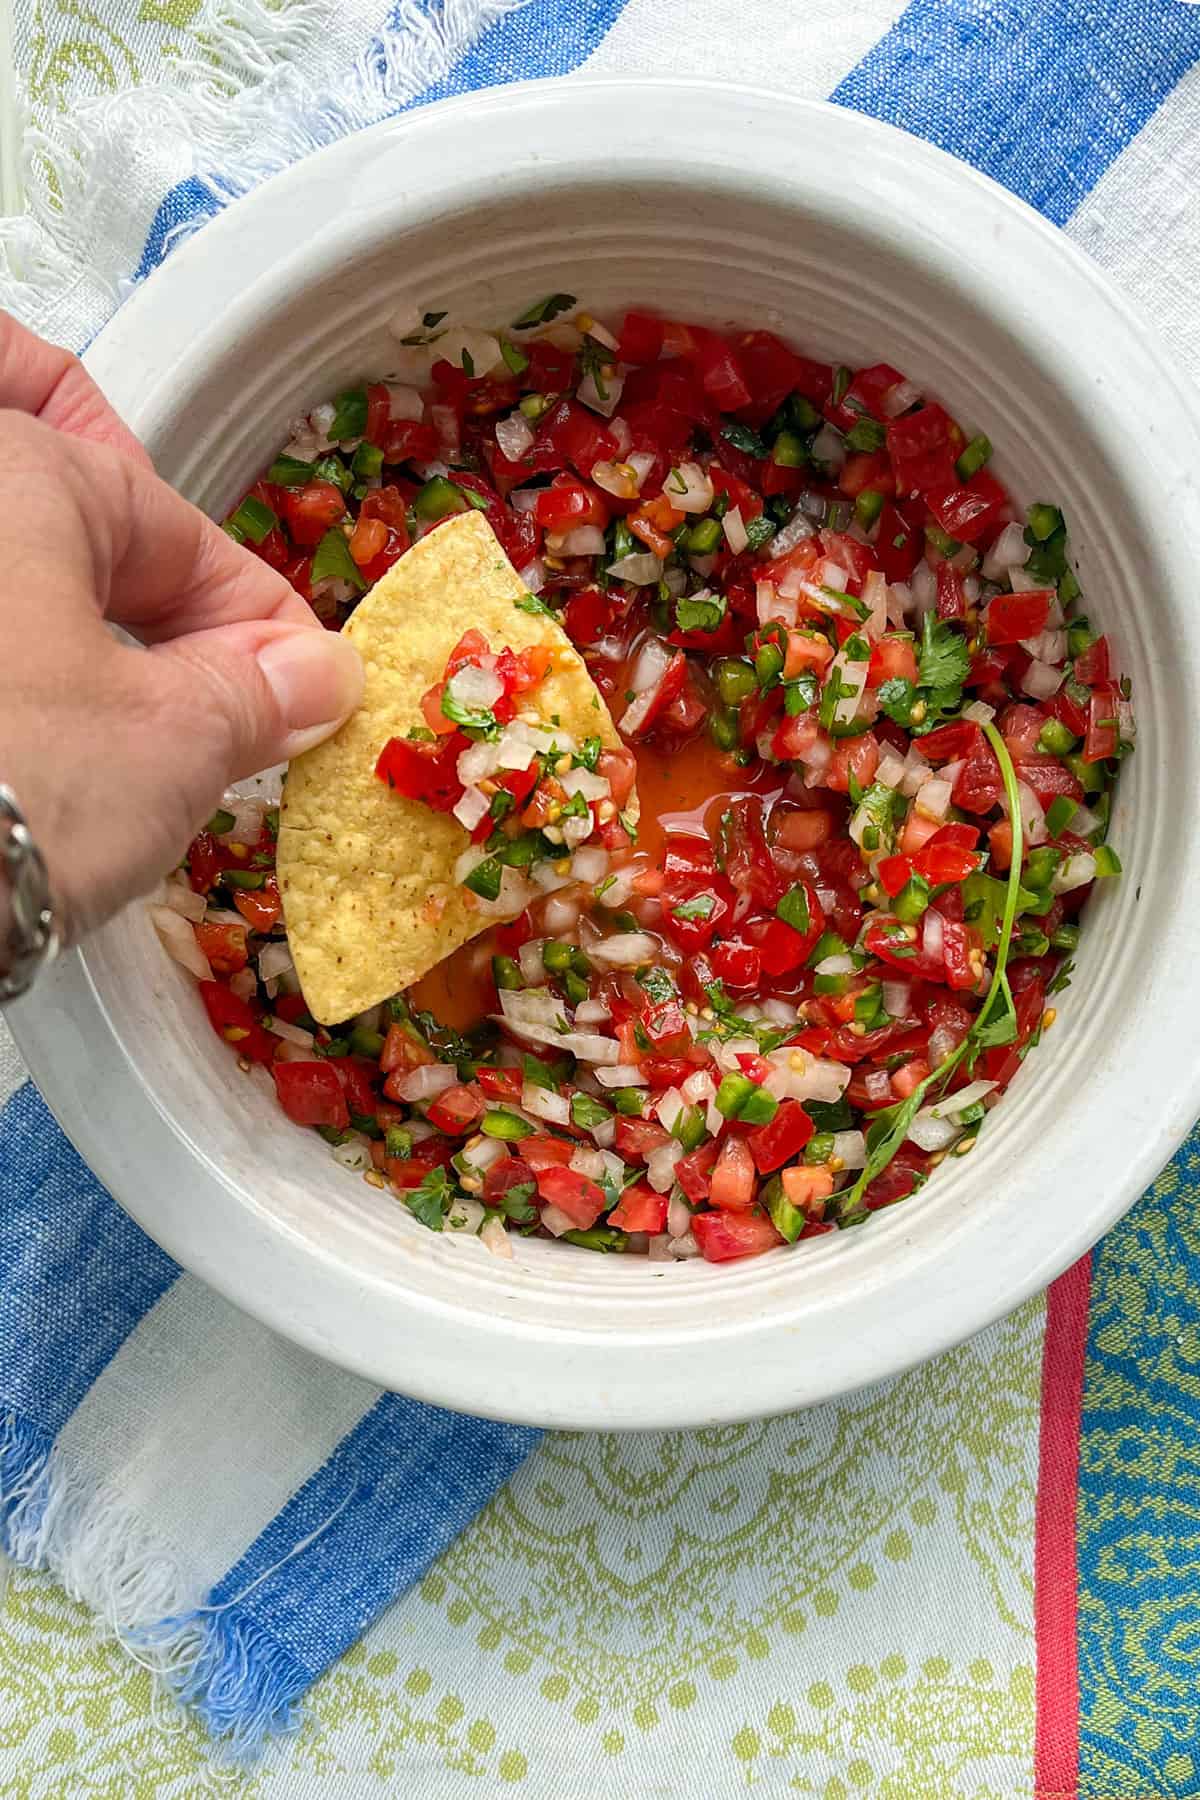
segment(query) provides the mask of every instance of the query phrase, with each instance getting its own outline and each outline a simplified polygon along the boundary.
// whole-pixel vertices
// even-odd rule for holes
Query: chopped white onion
[[[958,1118],[962,1112],[971,1107],[994,1091],[998,1084],[994,1081],[980,1079],[971,1082],[961,1090],[944,1096],[924,1109],[935,1118]]]
[[[424,418],[424,403],[422,395],[417,388],[404,384],[388,382],[383,384],[387,390],[390,419],[418,421]]]
[[[669,1203],[667,1217],[667,1231],[670,1238],[675,1239],[682,1237],[691,1230],[691,1210],[682,1198],[673,1198]]]
[[[498,743],[480,742],[468,744],[460,753],[456,761],[456,773],[459,781],[466,787],[476,784],[494,772],[499,763],[499,749],[503,739]]]
[[[521,735],[523,728],[519,726],[508,726],[496,744],[496,767],[504,770],[523,771],[529,767],[537,752],[534,744]],[[461,755],[458,762],[459,780],[464,779],[461,773],[462,761]],[[482,749],[488,747],[481,744],[473,747]]]
[[[592,885],[601,881],[607,872],[609,861],[609,853],[600,846],[589,846],[577,850],[572,858],[571,873],[575,880],[588,885]]]
[[[475,1235],[489,1216],[488,1209],[479,1201],[473,1198],[455,1197],[443,1219],[443,1228],[446,1232],[463,1235]],[[495,1215],[491,1215],[492,1221],[497,1222]]]
[[[207,907],[206,896],[179,882],[170,880],[165,887],[163,904],[191,923],[199,923],[204,919]]]
[[[605,1067],[597,1067],[596,1072],[597,1080],[606,1088],[614,1089],[624,1087],[644,1087],[648,1085],[647,1077],[639,1065],[623,1065],[615,1063]]]
[[[982,726],[994,718],[996,709],[986,703],[975,699],[963,708],[963,717]]]
[[[618,499],[627,500],[636,498],[639,490],[639,485],[634,471],[629,464],[609,461],[599,461],[592,466],[591,477],[592,483]]]
[[[598,897],[601,905],[607,909],[614,910],[623,907],[633,891],[633,887],[636,880],[636,870],[629,865],[615,872],[610,883]]]
[[[258,975],[266,983],[290,972],[294,966],[290,947],[286,940],[272,940],[265,944],[257,959]]]
[[[510,1236],[501,1218],[494,1214],[489,1214],[479,1232],[479,1239],[490,1253],[502,1259],[512,1260],[514,1254]]]
[[[918,620],[936,607],[936,577],[932,569],[926,561],[922,560],[915,567],[910,578],[910,589],[914,613]]]
[[[561,1237],[566,1231],[578,1228],[570,1216],[554,1205],[549,1204],[541,1209],[540,1222],[554,1237]]]
[[[574,1017],[576,1025],[599,1024],[608,1021],[611,1017],[611,1009],[604,1001],[597,999],[589,999],[580,1002],[575,1009]]]
[[[488,813],[490,803],[488,798],[478,787],[468,786],[452,810],[454,816],[465,829],[472,831]]]
[[[1024,540],[1024,527],[1016,521],[1005,526],[987,553],[982,564],[981,572],[986,580],[995,581],[1003,579],[1009,570],[1025,563],[1029,553],[1028,547]]]
[[[868,610],[868,616],[864,622],[863,628],[867,638],[876,639],[882,636],[887,629],[888,584],[882,572],[872,570],[867,576],[863,584],[861,597]]]
[[[957,1122],[936,1117],[927,1109],[921,1109],[911,1121],[907,1136],[920,1149],[927,1152],[935,1152],[948,1148],[961,1133],[962,1128]]]
[[[608,430],[617,442],[617,452],[620,457],[625,457],[631,448],[633,437],[632,430],[628,422],[619,414],[615,414],[609,419]]]
[[[519,571],[519,577],[529,592],[535,595],[540,594],[547,581],[547,572],[546,565],[540,557],[535,557]]]
[[[423,1102],[433,1098],[458,1081],[457,1069],[453,1066],[440,1063],[423,1064],[393,1080],[393,1084],[400,1098],[411,1103]]]
[[[952,1027],[943,1025],[937,1027],[930,1035],[928,1053],[931,1068],[937,1069],[954,1050],[960,1041],[960,1035]]]
[[[657,1117],[666,1130],[671,1131],[679,1117],[686,1111],[686,1103],[679,1089],[673,1087],[667,1089],[660,1097],[654,1108]]]
[[[1077,806],[1075,812],[1067,822],[1066,829],[1075,835],[1087,839],[1100,828],[1103,822],[1098,814],[1081,804]]]
[[[545,973],[543,958],[544,939],[538,938],[526,942],[519,947],[517,954],[518,963],[524,980],[531,984],[539,984],[544,981]]]
[[[1096,867],[1095,858],[1089,853],[1073,853],[1057,870],[1051,882],[1051,891],[1056,894],[1060,894],[1072,891],[1093,881],[1096,876]]]
[[[702,514],[708,511],[714,501],[714,489],[710,476],[698,463],[687,461],[671,469],[664,484],[663,493],[673,507],[682,512]]]
[[[648,552],[633,552],[608,565],[608,574],[616,579],[628,582],[634,585],[644,586],[656,584],[662,573],[662,564],[659,558]]]
[[[648,933],[637,931],[633,932],[618,932],[601,939],[590,947],[589,954],[592,961],[603,966],[632,968],[651,962],[659,951],[659,941]]]
[[[605,553],[606,547],[604,532],[596,525],[580,525],[565,533],[548,535],[546,547],[551,554],[569,557],[582,556],[600,556]]]
[[[166,906],[151,905],[148,910],[151,921],[164,947],[173,959],[199,979],[209,981],[214,977],[207,958],[199,948],[192,925],[177,912]]]
[[[254,997],[257,991],[258,979],[253,969],[248,966],[235,972],[229,979],[229,990],[240,998],[248,1001]]]
[[[500,1140],[481,1135],[465,1146],[461,1152],[462,1160],[475,1170],[483,1172],[508,1154],[506,1144]]]
[[[680,1090],[684,1100],[693,1105],[706,1104],[715,1094],[716,1088],[711,1076],[706,1070],[702,1069],[685,1079]]]
[[[867,1157],[865,1137],[861,1131],[853,1130],[847,1130],[834,1133],[832,1155],[840,1159],[845,1169],[857,1169],[865,1166]]]
[[[885,746],[876,771],[875,781],[894,790],[900,786],[905,774],[905,762],[889,744]]]
[[[812,454],[814,461],[827,465],[836,473],[842,468],[846,459],[846,448],[844,438],[833,426],[826,422],[817,433],[812,442]]]
[[[1042,632],[1033,637],[1021,640],[1021,646],[1031,656],[1043,662],[1059,665],[1065,658],[1067,653],[1067,635],[1065,630],[1048,626]]]
[[[569,1165],[572,1169],[593,1181],[600,1182],[608,1171],[604,1153],[596,1149],[581,1146],[572,1152]]]
[[[764,1085],[778,1099],[791,1098],[832,1103],[840,1098],[850,1080],[851,1072],[848,1066],[837,1062],[818,1059],[802,1051],[785,1048],[767,1056],[774,1069]],[[793,1057],[801,1066],[794,1066]]]
[[[535,488],[513,490],[508,497],[508,504],[516,511],[521,513],[534,511],[540,495],[543,490]]]
[[[579,916],[579,906],[577,902],[564,899],[557,895],[552,895],[547,901],[543,910],[543,924],[547,931],[557,937],[563,936],[577,925]]]
[[[468,664],[457,671],[447,682],[447,692],[462,707],[470,709],[488,709],[503,695],[504,685],[502,678],[494,668],[490,669]]]
[[[552,1124],[565,1125],[570,1124],[570,1102],[567,1097],[537,1084],[526,1081],[523,1088],[521,1100],[522,1109],[535,1117]]]
[[[223,798],[223,807],[233,815],[233,823],[228,832],[221,834],[219,841],[226,843],[235,842],[253,843],[260,836],[266,804],[260,799],[245,796],[234,790],[226,793]]]
[[[1030,786],[1022,781],[1018,781],[1017,786],[1021,822],[1026,845],[1035,846],[1044,842],[1047,836],[1044,812],[1038,796]]]
[[[839,953],[825,957],[815,968],[815,973],[823,977],[846,975],[853,973],[855,968],[854,960],[849,954]]]
[[[310,1051],[314,1048],[315,1038],[313,1033],[289,1022],[270,1015],[264,1022],[265,1028],[283,1041],[299,1048]]]
[[[331,1146],[331,1158],[340,1166],[352,1172],[365,1172],[372,1164],[368,1140],[358,1134],[354,1134],[344,1142]]]
[[[914,797],[932,772],[930,764],[915,742],[909,746],[905,759],[905,774],[899,785],[901,793],[910,798]]]
[[[607,798],[611,793],[610,784],[606,778],[582,766],[576,766],[568,771],[559,778],[564,791],[569,795],[580,794],[589,802]]]
[[[506,418],[496,421],[495,435],[498,448],[509,462],[519,461],[531,447],[534,441],[534,434],[529,422],[518,409]]]
[[[1061,687],[1066,675],[1065,668],[1053,666],[1033,656],[1021,677],[1020,688],[1032,698],[1039,700],[1049,699]]]
[[[883,417],[889,420],[896,419],[909,410],[921,400],[922,392],[914,383],[907,379],[902,379],[884,393],[880,402],[880,409]]]
[[[884,1008],[890,1018],[899,1020],[907,1017],[911,994],[911,985],[906,982],[885,980],[882,984],[882,997]]]
[[[614,371],[604,375],[602,389],[594,373],[590,371],[586,374],[576,390],[577,400],[605,418],[610,418],[615,412],[619,404],[624,385],[624,378]]]
[[[773,558],[787,554],[801,543],[816,534],[816,527],[799,504],[786,523],[770,541],[770,553]]]
[[[436,430],[440,449],[446,456],[456,456],[460,447],[460,425],[456,408],[444,405],[431,405],[430,410],[430,422]]]
[[[700,1247],[692,1231],[688,1230],[684,1235],[671,1239],[670,1248],[672,1258],[676,1260],[692,1259],[701,1256]]]
[[[656,458],[652,452],[631,452],[627,457],[628,466],[633,469],[638,482],[639,489],[654,466]]]
[[[944,820],[951,804],[952,782],[941,776],[932,776],[923,783],[916,796],[915,805],[916,811],[927,818],[940,821]]]
[[[943,959],[944,928],[944,919],[934,906],[930,906],[923,915],[922,932],[922,949],[925,955],[936,963]]]
[[[671,1239],[666,1233],[650,1236],[647,1248],[647,1258],[649,1262],[671,1262],[675,1260],[671,1248]]]
[[[735,506],[726,513],[722,522],[723,532],[730,551],[737,556],[747,549],[749,541],[746,527],[740,508]]]
[[[673,1186],[675,1165],[685,1153],[682,1144],[672,1138],[669,1142],[650,1152],[647,1158],[647,1179],[651,1187],[658,1193],[667,1192]]]

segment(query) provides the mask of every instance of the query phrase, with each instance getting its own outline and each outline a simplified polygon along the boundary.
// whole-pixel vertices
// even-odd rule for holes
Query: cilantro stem
[[[936,1084],[945,1084],[966,1056],[980,1047],[979,1040],[987,1024],[998,996],[1002,996],[1010,1010],[1013,1006],[1006,970],[1017,913],[1023,853],[1023,834],[1017,778],[1007,746],[990,720],[982,728],[997,758],[1003,780],[1012,833],[1012,852],[1003,912],[991,982],[983,1004],[965,1038],[915,1089],[898,1109],[884,1138],[878,1143],[842,1205],[839,1216],[844,1223],[860,1210],[866,1187],[887,1168],[907,1136],[909,1126],[922,1104],[926,1095]]]

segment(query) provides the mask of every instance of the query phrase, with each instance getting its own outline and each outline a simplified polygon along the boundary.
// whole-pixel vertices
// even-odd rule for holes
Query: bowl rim
[[[1157,1173],[1200,1111],[1200,1073],[1179,1056],[1170,1090],[1141,1091],[1133,1074],[1128,1119],[1138,1135],[1118,1174],[1099,1173],[1100,1202],[1086,1211],[1049,1209],[1029,1227],[1022,1256],[964,1215],[939,1258],[930,1304],[863,1321],[862,1305],[880,1306],[882,1282],[872,1279],[828,1310],[837,1358],[784,1358],[779,1352],[779,1321],[711,1330],[709,1364],[730,1353],[731,1338],[754,1363],[754,1386],[706,1383],[692,1331],[672,1346],[587,1324],[567,1335],[480,1316],[470,1328],[465,1355],[439,1354],[464,1322],[341,1263],[236,1195],[173,1129],[152,1095],[136,1082],[83,952],[69,955],[10,1017],[14,1034],[35,1079],[69,1137],[138,1223],[175,1258],[243,1309],[316,1353],[426,1401],[504,1418],[574,1428],[641,1428],[724,1423],[812,1404],[908,1368],[989,1324],[1041,1288],[1088,1249]],[[712,101],[798,139],[813,128],[842,138],[869,163],[901,169],[917,203],[918,172],[961,195],[977,221],[996,220],[1059,271],[1108,349],[1135,344],[1171,394],[1175,422],[1200,452],[1200,412],[1145,323],[1090,259],[1044,219],[978,171],[889,126],[830,104],[715,82],[638,78],[514,84],[410,111],[328,147],[267,181],[185,243],[143,284],[91,345],[85,361],[150,442],[169,415],[168,376],[189,341],[225,305],[258,313],[287,272],[273,256],[280,222],[301,194],[311,243],[319,238],[353,173],[382,156],[402,155],[411,178],[414,157],[436,169],[438,143],[489,114],[492,133],[509,134],[509,169],[532,181],[547,121],[583,146],[589,127],[621,105],[643,110],[648,91],[663,97],[657,156],[665,178],[679,161],[669,130],[671,106],[696,106],[709,120]],[[1184,1046],[1187,985],[1163,989],[1168,1031]],[[411,1309],[403,1325],[433,1340],[427,1359],[415,1365],[396,1314]],[[1200,875],[1200,837],[1179,850],[1180,885]],[[729,136],[714,152],[750,186],[755,178]],[[1183,651],[1194,693],[1200,696],[1200,631]],[[587,154],[581,146],[561,166],[586,180]],[[1198,539],[1178,520],[1172,534],[1195,554]],[[905,1237],[898,1216],[888,1221],[902,1263]],[[649,1349],[664,1356],[659,1380],[646,1372]],[[186,1189],[186,1204],[164,1202],[163,1188]],[[1018,315],[1016,280],[1010,277],[1008,313]],[[596,1382],[594,1356],[603,1356],[609,1380]],[[1072,353],[1064,327],[1045,326]],[[605,173],[621,160],[606,144]],[[981,1262],[994,1279],[980,1288]]]

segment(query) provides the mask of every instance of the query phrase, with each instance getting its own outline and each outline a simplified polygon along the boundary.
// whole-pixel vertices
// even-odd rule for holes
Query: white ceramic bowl
[[[1191,1054],[1200,990],[1191,919],[1200,882],[1195,722],[1200,716],[1196,410],[1177,373],[1089,262],[1021,203],[936,150],[844,110],[705,84],[565,84],[503,89],[411,114],[325,151],[264,186],[179,249],[96,340],[87,360],[174,485],[218,514],[273,451],[289,417],[389,359],[386,319],[408,301],[499,324],[543,292],[564,288],[606,313],[634,301],[715,323],[773,324],[808,351],[856,364],[887,357],[995,442],[995,468],[1022,502],[1055,498],[1065,505],[1089,611],[1114,637],[1139,707],[1139,750],[1121,779],[1113,835],[1128,873],[1095,898],[1058,1027],[1027,1065],[969,1161],[945,1168],[924,1193],[855,1230],[733,1266],[663,1266],[518,1240],[514,1262],[418,1226],[394,1200],[338,1170],[315,1135],[292,1128],[209,1031],[192,985],[165,958],[137,906],[65,961],[13,1021],[21,1046],[58,1117],[93,1167],[144,1228],[185,1265],[265,1322],[333,1360],[430,1402],[548,1425],[637,1428],[733,1420],[815,1402],[912,1364],[998,1317],[1081,1255],[1153,1177],[1200,1108],[1200,1073]]]

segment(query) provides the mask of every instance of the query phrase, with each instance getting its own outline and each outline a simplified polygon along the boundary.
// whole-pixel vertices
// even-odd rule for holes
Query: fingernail
[[[287,734],[281,749],[282,757],[292,758],[331,734],[360,701],[363,688],[363,670],[359,654],[344,637],[326,630],[297,629],[270,639],[258,653],[258,664],[277,702]]]

